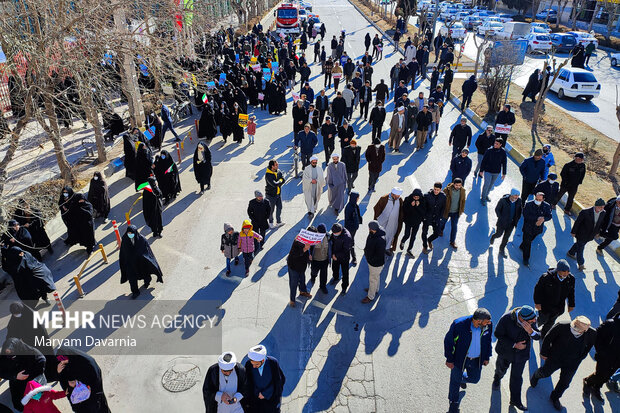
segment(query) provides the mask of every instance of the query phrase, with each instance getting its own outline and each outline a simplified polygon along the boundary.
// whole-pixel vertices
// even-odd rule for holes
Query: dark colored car
[[[544,9],[536,15],[536,19],[537,19],[551,23],[556,23],[557,19],[557,10],[553,9]]]
[[[569,53],[577,43],[576,39],[571,35],[563,33],[554,33],[549,35],[551,39],[552,46],[552,50],[556,52],[565,53]]]

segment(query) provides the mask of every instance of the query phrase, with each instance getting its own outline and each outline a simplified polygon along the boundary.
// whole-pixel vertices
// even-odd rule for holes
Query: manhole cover
[[[198,381],[200,377],[200,371],[199,367],[191,363],[184,362],[184,363],[175,364],[164,373],[162,377],[162,384],[165,389],[171,392],[183,392],[193,387]]]

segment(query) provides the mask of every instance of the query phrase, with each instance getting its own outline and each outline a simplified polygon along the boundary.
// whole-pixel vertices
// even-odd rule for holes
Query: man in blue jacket
[[[545,162],[542,158],[543,153],[541,149],[537,149],[532,157],[526,158],[522,163],[519,168],[521,174],[523,179],[522,184],[522,191],[521,196],[522,204],[523,206],[528,199],[530,194],[532,194],[538,182],[544,179],[545,171],[546,167]]]
[[[298,146],[301,150],[301,154],[302,168],[304,168],[310,164],[310,159],[313,155],[313,151],[317,144],[318,144],[318,140],[316,134],[310,130],[310,124],[306,123],[303,130],[297,133],[295,137],[294,144],[294,149],[297,150]]]
[[[450,404],[448,413],[459,413],[459,388],[466,389],[468,383],[477,383],[480,379],[482,366],[488,365],[492,350],[492,328],[491,315],[486,308],[477,308],[472,316],[466,316],[454,320],[444,339],[444,351],[446,359],[446,366],[451,369],[449,391],[449,398]]]
[[[164,140],[166,132],[169,128],[175,137],[175,143],[181,140],[178,135],[173,126],[173,123],[170,110],[161,100],[157,102],[161,110],[161,116],[163,124],[162,128],[161,137],[162,141]]]

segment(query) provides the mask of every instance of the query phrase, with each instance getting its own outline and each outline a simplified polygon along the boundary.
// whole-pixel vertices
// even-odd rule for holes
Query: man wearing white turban
[[[327,177],[326,181],[328,186],[328,197],[329,205],[333,208],[336,215],[343,209],[345,202],[345,193],[347,181],[346,165],[340,161],[340,154],[335,151],[332,155],[332,162],[327,167]]]
[[[302,179],[302,184],[305,201],[308,209],[308,215],[312,216],[315,214],[317,207],[319,201],[325,185],[325,180],[324,173],[321,167],[318,167],[318,159],[315,155],[310,158],[310,164],[304,168]]]
[[[282,394],[285,381],[285,377],[276,358],[267,355],[267,351],[265,345],[258,345],[251,348],[248,353],[249,360],[245,363],[245,368],[247,372],[248,404],[248,411],[260,413],[279,413],[280,411]]]
[[[398,236],[401,230],[404,217],[403,206],[402,208],[403,201],[401,197],[403,190],[398,187],[394,187],[389,194],[382,196],[374,207],[374,218],[385,231],[386,247],[386,253],[391,256],[396,247]]]
[[[206,413],[244,413],[244,409],[241,405],[245,405],[246,373],[244,366],[237,362],[236,355],[232,352],[224,352],[219,358],[217,363],[213,365],[208,369],[203,386],[203,396],[206,409]]]

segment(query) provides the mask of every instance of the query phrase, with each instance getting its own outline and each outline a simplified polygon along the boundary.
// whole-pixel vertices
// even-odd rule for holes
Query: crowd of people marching
[[[210,189],[213,170],[210,147],[219,132],[225,144],[230,136],[236,144],[261,134],[261,126],[249,112],[249,107],[292,117],[292,145],[301,157],[303,198],[312,221],[326,185],[329,209],[344,221],[328,226],[314,221],[306,230],[317,238],[312,244],[296,237],[287,258],[291,307],[296,307],[297,293],[309,299],[318,276],[319,292],[328,294],[328,272],[331,267],[330,286],[340,285],[340,295],[345,295],[350,284],[349,268],[358,264],[355,235],[363,222],[358,203],[361,197],[355,186],[363,154],[369,169],[368,192],[374,192],[388,152],[400,153],[401,143],[410,141],[419,153],[437,137],[444,108],[449,100],[453,80],[454,40],[428,31],[405,42],[403,57],[391,68],[387,81],[374,73],[373,64],[383,58],[384,40],[367,32],[364,39],[365,52],[358,62],[345,47],[345,31],[333,36],[328,51],[323,43],[327,29],[305,24],[300,38],[279,35],[256,25],[249,34],[234,37],[231,30],[222,30],[213,36],[209,46],[217,57],[209,68],[212,80],[193,88],[194,103],[200,114],[197,131],[199,142],[193,155],[193,172],[201,193]],[[14,407],[25,412],[33,401],[43,404],[67,395],[75,411],[108,412],[99,366],[91,356],[71,348],[50,349],[34,346],[34,333],[28,325],[37,302],[56,290],[51,272],[43,262],[41,252],[52,247],[38,212],[23,200],[3,236],[2,267],[13,279],[20,301],[12,304],[9,326],[0,361],[0,376],[9,380]],[[507,173],[506,133],[498,133],[492,124],[475,138],[465,116],[450,130],[451,160],[445,165],[451,172],[450,184],[435,183],[430,189],[416,188],[408,195],[397,185],[377,200],[362,250],[368,266],[368,287],[361,303],[371,304],[380,293],[380,274],[397,249],[410,258],[419,232],[423,254],[431,253],[450,222],[449,245],[456,251],[458,224],[465,210],[468,179],[481,185],[481,209],[491,202],[489,194]],[[546,362],[531,377],[531,387],[560,368],[561,376],[550,398],[555,409],[562,409],[559,400],[580,363],[595,344],[597,353],[597,370],[584,380],[584,391],[603,401],[600,390],[620,366],[615,344],[620,338],[619,302],[596,331],[585,316],[576,316],[571,323],[556,322],[568,303],[569,313],[578,308],[569,264],[563,259],[539,278],[533,292],[533,307],[525,304],[502,315],[495,329],[497,358],[493,386],[495,390],[510,366],[510,404],[522,411],[521,392],[523,367],[530,356],[531,339],[543,341],[539,356]],[[518,166],[523,179],[521,190],[515,187],[494,206],[497,222],[489,245],[500,239],[499,258],[508,258],[505,248],[522,219],[522,265],[529,266],[531,244],[542,232],[564,194],[569,194],[563,213],[571,215],[573,200],[586,173],[585,158],[581,152],[561,168],[560,179],[550,168],[555,164],[550,145],[545,145]],[[162,148],[167,130],[179,141],[169,107],[160,101],[146,119],[146,131],[134,128],[123,135],[125,172],[141,195],[143,216],[154,237],[162,237],[164,208],[181,193],[180,173],[171,153]],[[279,412],[285,377],[278,363],[260,344],[250,349],[245,367],[227,350],[208,371],[202,391],[207,412]],[[272,230],[282,223],[282,187],[287,182],[275,158],[266,165],[264,191],[256,190],[247,207],[247,218],[238,229],[226,222],[220,243],[228,277],[243,257],[245,276],[250,274],[252,262]],[[492,314],[480,308],[472,315],[455,320],[445,338],[446,367],[450,368],[450,413],[459,410],[459,390],[479,381],[481,370],[491,357]],[[101,173],[95,172],[87,196],[65,186],[57,203],[68,232],[64,244],[84,246],[88,255],[96,249],[95,217],[107,222],[111,207],[109,189]],[[604,239],[596,250],[599,255],[617,237],[620,226],[620,196],[606,201],[601,199],[579,213],[570,231],[576,240],[567,255],[584,271],[584,246],[596,238]],[[146,238],[131,224],[122,237],[119,261],[122,283],[129,282],[133,299],[140,295],[139,281],[148,287],[153,276],[163,283],[163,274]],[[362,149],[352,119],[359,108],[359,117],[373,127],[368,147]],[[409,95],[427,75],[430,51],[435,49],[435,62],[430,73],[430,94]],[[478,85],[473,74],[463,85],[462,111],[469,105]],[[497,116],[495,127],[515,124],[515,115],[507,104]],[[321,72],[324,87],[316,93],[310,84],[311,74]],[[533,98],[540,75],[535,73],[523,96]],[[57,392],[44,384],[59,379],[64,392]],[[475,170],[469,152],[472,142],[478,155]],[[186,57],[182,63],[191,71],[198,63]],[[305,55],[312,42],[314,60]],[[17,348],[28,356],[13,358]],[[392,100],[394,109],[388,114],[385,106]],[[383,127],[389,130],[386,143],[383,139]],[[287,104],[287,93],[293,97],[292,107]],[[325,169],[318,158],[323,152]],[[305,274],[310,267],[309,284]]]

